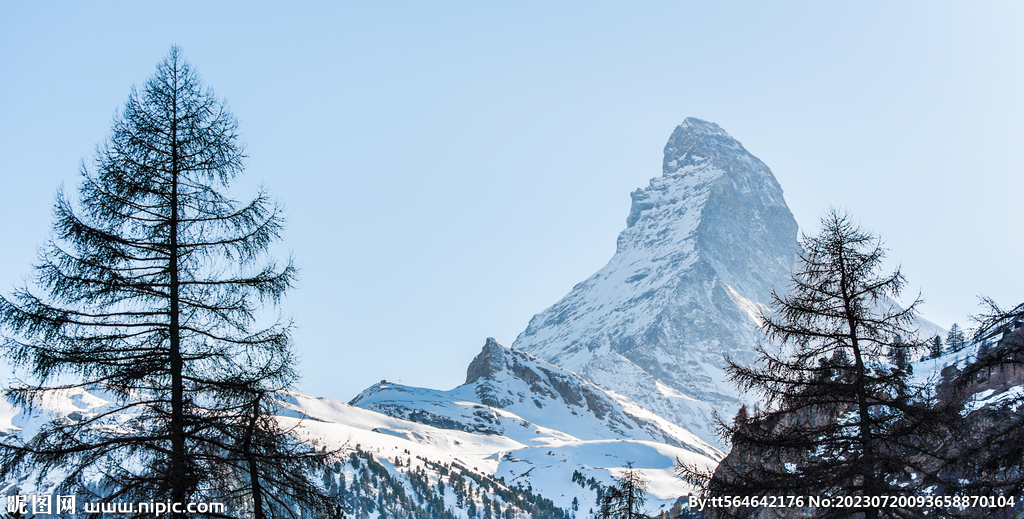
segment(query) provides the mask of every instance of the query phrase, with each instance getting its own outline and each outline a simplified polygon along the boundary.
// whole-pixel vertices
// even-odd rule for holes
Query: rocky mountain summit
[[[734,411],[739,402],[737,392],[723,377],[724,356],[741,361],[752,360],[752,351],[759,338],[758,313],[770,304],[772,289],[786,290],[796,257],[797,224],[784,200],[783,192],[770,169],[716,124],[688,117],[673,133],[665,147],[662,176],[652,179],[648,187],[632,192],[632,208],[618,239],[616,252],[605,267],[575,287],[565,298],[534,317],[511,347],[575,372],[593,383],[626,396],[714,444],[721,445],[713,430],[711,410]]]

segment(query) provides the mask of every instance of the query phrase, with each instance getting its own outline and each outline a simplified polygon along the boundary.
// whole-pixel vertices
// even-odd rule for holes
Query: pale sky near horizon
[[[55,191],[77,186],[79,163],[90,160],[134,85],[141,85],[175,43],[236,116],[249,156],[241,196],[263,183],[287,208],[288,225],[280,252],[292,251],[302,270],[301,285],[290,293],[280,310],[295,319],[303,378],[299,391],[346,401],[380,378],[447,390],[464,381],[466,366],[490,335],[509,346],[531,319],[608,262],[629,210],[629,193],[661,174],[662,149],[673,128],[689,115],[717,123],[772,169],[802,230],[814,233],[817,219],[831,206],[842,207],[885,240],[891,258],[926,299],[922,314],[941,326],[966,325],[980,293],[1012,306],[1024,300],[1022,220],[1024,120],[1024,2],[645,2],[485,2],[310,2],[298,4],[207,2],[144,3],[0,2],[0,290],[7,294],[30,273],[36,250],[48,234]]]

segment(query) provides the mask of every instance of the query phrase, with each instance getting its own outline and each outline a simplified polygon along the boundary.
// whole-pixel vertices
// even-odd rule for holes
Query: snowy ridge
[[[347,440],[349,445],[359,444],[379,449],[382,458],[387,459],[408,449],[412,456],[458,464],[487,475],[503,478],[510,485],[532,486],[563,509],[569,509],[573,498],[589,507],[594,503],[595,492],[572,482],[574,470],[607,485],[612,483],[612,477],[619,475],[626,462],[633,462],[652,483],[652,501],[647,509],[656,510],[693,490],[674,475],[672,471],[676,458],[708,467],[717,466],[717,461],[686,448],[650,441],[624,439],[582,440],[551,429],[532,425],[523,429],[539,438],[517,431],[513,433],[524,441],[518,441],[506,436],[446,429],[393,417],[356,406],[328,399],[292,394],[290,406],[297,413],[306,413],[309,418],[302,426],[310,441],[337,447]],[[509,413],[503,413],[508,425],[519,427],[522,419]]]
[[[665,148],[662,176],[651,180],[649,187],[632,192],[632,207],[612,258],[605,267],[578,285],[559,302],[534,317],[512,346],[569,370],[602,387],[626,396],[648,409],[694,432],[707,442],[722,446],[713,429],[712,410],[733,413],[740,402],[736,390],[724,381],[721,370],[726,355],[742,362],[752,360],[752,351],[760,336],[755,317],[770,304],[772,289],[785,290],[795,261],[797,227],[771,170],[717,125],[689,117],[674,131]]]
[[[472,362],[467,373],[467,383],[448,391],[410,387],[385,382],[372,386],[352,400],[351,404],[394,416],[443,428],[506,436],[529,445],[553,445],[580,440],[633,439],[663,443],[683,448],[710,459],[721,459],[723,453],[689,431],[644,408],[623,395],[605,390],[569,371],[554,366],[523,352],[510,350],[490,337],[480,353]]]
[[[694,490],[672,474],[676,458],[712,469],[718,462],[688,446],[682,447],[648,440],[616,439],[585,440],[550,428],[534,425],[513,413],[467,401],[450,404],[494,413],[509,428],[510,436],[442,428],[399,418],[327,398],[316,398],[292,392],[278,393],[280,408],[278,419],[302,440],[318,448],[342,449],[334,474],[322,476],[325,483],[337,491],[338,481],[349,481],[350,497],[357,490],[373,502],[382,480],[370,478],[355,454],[371,457],[409,496],[410,502],[423,503],[445,494],[438,483],[448,485],[446,509],[456,517],[469,518],[470,501],[454,502],[452,486],[459,474],[472,478],[460,478],[476,488],[472,507],[483,507],[485,494],[492,504],[509,505],[492,490],[499,487],[521,491],[528,488],[570,514],[574,499],[583,514],[595,505],[597,486],[574,481],[576,472],[596,484],[610,486],[629,461],[650,481],[650,500],[645,508],[652,513],[668,508],[677,498]],[[0,397],[0,435],[23,436],[50,419],[73,419],[74,413],[95,413],[112,404],[102,397],[102,389],[58,393],[47,399],[31,413],[25,413]],[[50,478],[37,487],[29,474],[15,480],[7,474],[0,482],[0,492],[6,493],[17,487],[22,494],[46,493],[57,478]],[[425,480],[426,487],[415,485]]]

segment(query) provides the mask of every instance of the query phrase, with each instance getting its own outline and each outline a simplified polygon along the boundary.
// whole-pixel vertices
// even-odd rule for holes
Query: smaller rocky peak
[[[348,402],[349,405],[358,406],[360,402],[371,398],[378,393],[385,391],[391,388],[392,384],[385,380],[381,380],[380,383],[374,384],[362,391]]]
[[[494,374],[505,369],[505,352],[507,348],[499,342],[493,338],[489,337],[486,340],[481,352],[470,363],[467,370],[467,376],[465,384],[469,384],[481,379],[492,380]]]

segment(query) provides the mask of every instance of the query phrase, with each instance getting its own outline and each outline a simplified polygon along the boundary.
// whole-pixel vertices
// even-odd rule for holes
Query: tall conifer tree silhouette
[[[681,465],[682,476],[704,487],[708,496],[815,496],[821,498],[858,497],[868,505],[857,508],[820,508],[800,510],[801,517],[912,517],[921,511],[913,509],[883,508],[869,499],[876,496],[924,493],[942,459],[936,452],[937,439],[956,421],[956,411],[938,409],[927,388],[911,385],[908,359],[923,346],[914,337],[913,321],[919,298],[903,309],[894,303],[907,282],[899,269],[889,274],[880,273],[885,252],[877,238],[852,223],[848,215],[832,210],[823,219],[820,235],[802,238],[801,264],[793,279],[789,296],[776,296],[771,314],[761,316],[768,344],[758,347],[758,359],[747,367],[730,361],[727,371],[740,389],[764,396],[765,406],[729,424],[719,424],[732,443],[732,451],[712,474]],[[753,517],[769,503],[758,500],[753,506],[711,510],[712,516]]]
[[[30,408],[48,394],[88,389],[111,401],[98,413],[79,413],[79,420],[58,419],[46,424],[34,437],[3,441],[0,473],[37,473],[40,478],[62,473],[59,489],[112,501],[171,502],[224,499],[246,501],[256,517],[288,515],[298,508],[322,509],[326,501],[304,475],[321,467],[327,456],[304,447],[273,419],[273,392],[290,387],[295,379],[289,321],[257,327],[264,304],[277,304],[297,277],[291,260],[280,265],[266,255],[284,225],[280,207],[263,191],[243,204],[229,196],[229,185],[243,170],[244,151],[238,140],[236,120],[224,103],[209,90],[175,46],[140,90],[133,90],[90,168],[83,165],[77,203],[58,192],[52,238],[41,249],[32,287],[24,287],[0,301],[4,355],[33,376],[38,383],[8,390],[15,403]]]

